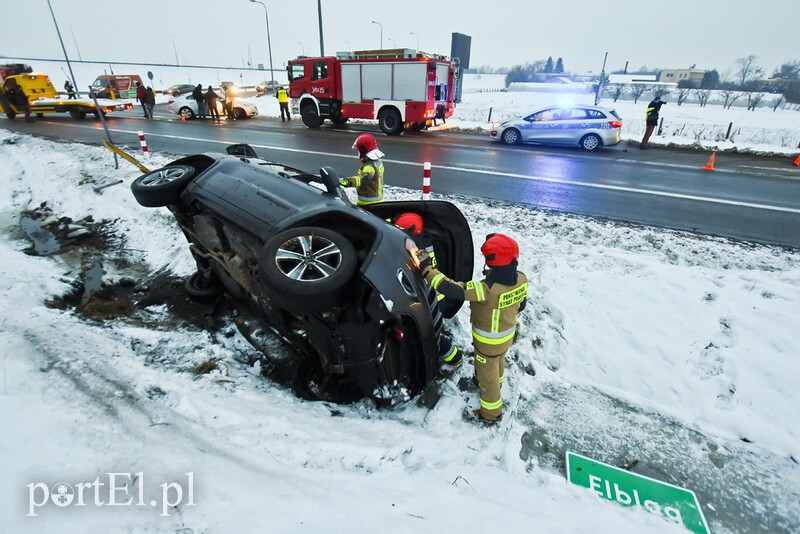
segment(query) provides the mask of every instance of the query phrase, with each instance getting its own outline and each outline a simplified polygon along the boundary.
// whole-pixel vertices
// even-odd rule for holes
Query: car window
[[[564,108],[556,111],[555,114],[555,120],[581,120],[586,118],[586,110],[579,108]]]
[[[586,110],[587,114],[590,119],[605,119],[606,115],[602,112],[598,110]]]
[[[325,79],[327,76],[327,64],[324,62],[313,62],[313,69],[312,80],[316,80]]]
[[[554,120],[554,115],[555,109],[547,109],[533,114],[526,119],[534,122],[543,121],[550,121]]]
[[[619,116],[615,110],[610,110],[610,114],[614,116],[617,120],[622,120],[620,116]]]

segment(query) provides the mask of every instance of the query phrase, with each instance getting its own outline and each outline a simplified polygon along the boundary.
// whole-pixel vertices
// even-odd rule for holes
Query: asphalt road
[[[307,129],[298,118],[288,123],[265,117],[230,122],[186,121],[166,112],[165,106],[157,106],[155,120],[144,120],[139,109],[111,115],[106,119],[114,142],[140,155],[137,129],[145,133],[150,150],[180,154],[210,151],[222,152],[229,143],[249,142],[260,156],[315,173],[322,165],[330,165],[341,175],[353,174],[359,165],[352,144],[356,136],[364,131],[375,134],[382,151],[386,153],[386,184],[421,189],[423,161],[432,161],[432,193],[455,194],[526,204],[536,208],[585,215],[727,237],[733,239],[800,247],[800,167],[793,166],[790,158],[727,154],[717,155],[715,172],[701,170],[711,154],[700,151],[662,149],[638,150],[636,144],[629,149],[625,143],[592,154],[576,149],[524,146],[506,146],[489,141],[486,135],[458,134],[445,131],[408,132],[398,137],[385,137],[375,125],[351,125],[335,128],[328,123],[319,130]],[[6,129],[61,139],[99,144],[105,138],[99,120],[91,118],[79,122],[61,114],[45,116],[33,123],[3,120],[0,124]]]

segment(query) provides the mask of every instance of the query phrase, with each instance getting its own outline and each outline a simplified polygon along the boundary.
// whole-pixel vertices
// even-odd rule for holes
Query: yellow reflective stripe
[[[483,285],[479,282],[470,281],[466,283],[465,289],[468,291],[473,289],[475,293],[477,301],[481,301],[485,300],[485,295]]]
[[[481,355],[476,353],[475,356],[475,358],[478,363],[485,364],[487,361],[485,357]]]
[[[500,311],[499,309],[494,309],[492,312],[491,333],[495,333],[499,331],[499,327]]]
[[[484,400],[482,397],[480,400],[481,407],[487,410],[494,410],[501,409],[503,405],[502,398],[495,402],[491,402]]]
[[[526,282],[521,285],[511,290],[502,293],[499,297],[498,304],[498,308],[501,309],[505,308],[522,301],[526,298],[528,290],[528,283]]]
[[[499,377],[499,383],[502,384],[504,380],[504,375]]]
[[[457,353],[458,349],[454,344],[451,351],[443,360],[445,362],[450,362],[454,358]]]
[[[359,205],[368,205],[383,202],[383,197],[359,197],[357,203]]]
[[[478,341],[485,344],[494,345],[501,345],[513,339],[516,327],[511,328],[502,332],[496,333],[485,332],[477,328],[473,327],[472,332],[474,340]]]
[[[437,301],[440,301],[444,299],[445,297],[446,296],[440,293],[436,295]]]
[[[430,284],[432,288],[437,289],[442,280],[445,278],[445,274],[440,273],[436,275],[435,275],[433,279],[431,280]]]

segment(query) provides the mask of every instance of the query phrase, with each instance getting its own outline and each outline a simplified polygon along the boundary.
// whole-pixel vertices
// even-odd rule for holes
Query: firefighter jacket
[[[289,101],[288,93],[287,93],[286,89],[282,88],[280,88],[277,92],[277,96],[279,103],[288,103]]]
[[[473,344],[477,353],[486,356],[497,356],[503,354],[510,348],[515,336],[517,315],[525,306],[528,288],[528,279],[523,273],[516,271],[516,276],[504,277],[504,282],[512,282],[507,284],[494,281],[491,268],[484,271],[486,278],[480,281],[458,282],[448,278],[434,267],[428,267],[423,274],[427,282],[435,289],[449,298],[461,296],[470,303]]]
[[[341,184],[346,187],[356,187],[358,198],[357,205],[365,205],[378,203],[384,201],[383,192],[383,184],[384,166],[380,160],[372,160],[363,156],[361,159],[361,166],[356,175],[341,180]]]

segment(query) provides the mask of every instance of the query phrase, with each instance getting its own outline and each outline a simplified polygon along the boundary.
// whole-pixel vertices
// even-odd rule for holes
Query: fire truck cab
[[[339,52],[336,57],[304,57],[288,61],[287,71],[290,83],[289,90],[295,112],[300,114],[305,125],[311,128],[319,128],[326,118],[338,125],[343,124],[349,119],[377,119],[382,132],[390,135],[402,132],[404,128],[422,129],[430,125],[434,118],[445,118],[452,115],[456,103],[458,76],[458,61],[405,49],[349,52]]]

